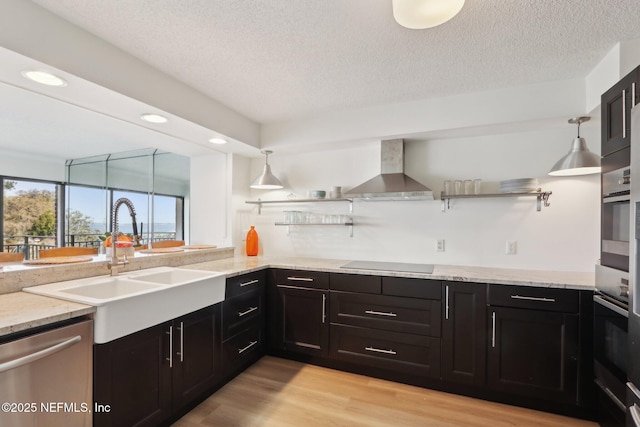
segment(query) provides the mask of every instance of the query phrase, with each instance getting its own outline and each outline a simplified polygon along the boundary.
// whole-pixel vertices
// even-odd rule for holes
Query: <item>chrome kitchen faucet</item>
[[[122,262],[118,262],[117,251],[117,246],[116,242],[118,233],[118,210],[124,204],[128,209],[132,219],[133,236],[137,246],[140,244],[141,236],[138,232],[135,213],[135,209],[132,202],[126,198],[120,198],[114,203],[112,211],[112,252],[111,263],[108,265],[111,271],[111,275],[114,276],[118,274],[118,266],[123,266],[128,263],[126,256]],[[141,233],[142,231],[142,222],[141,224]]]

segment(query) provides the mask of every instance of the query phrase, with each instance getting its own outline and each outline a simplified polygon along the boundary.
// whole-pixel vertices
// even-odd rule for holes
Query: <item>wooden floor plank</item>
[[[501,427],[505,426],[518,427],[597,427],[596,423],[487,401],[430,390],[267,356],[252,366],[175,423],[172,427],[382,427],[390,426],[417,427]]]

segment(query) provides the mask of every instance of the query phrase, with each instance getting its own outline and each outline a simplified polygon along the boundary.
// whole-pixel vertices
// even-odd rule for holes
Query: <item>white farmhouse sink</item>
[[[24,291],[90,305],[96,307],[94,318],[94,342],[105,343],[141,330],[223,301],[225,297],[225,275],[222,273],[166,267],[160,267],[120,275],[115,277],[107,276],[75,280],[25,288]]]
[[[78,296],[78,299],[82,299],[82,297],[89,298],[101,301],[112,300],[129,295],[145,293],[142,291],[155,290],[159,285],[151,283],[139,282],[122,278],[109,278],[98,282],[85,285],[68,288],[60,290],[61,292]]]

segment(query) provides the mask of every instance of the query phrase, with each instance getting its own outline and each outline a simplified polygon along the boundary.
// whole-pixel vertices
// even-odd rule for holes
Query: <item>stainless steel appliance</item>
[[[373,200],[404,200],[408,199],[421,200],[433,200],[433,191],[404,173],[404,141],[399,139],[381,141],[381,173],[358,186],[353,188],[344,195],[350,198],[361,198]]]
[[[596,269],[596,292],[594,296],[594,369],[598,398],[598,420],[601,426],[623,426],[625,422],[626,398],[625,385],[627,381],[628,361],[628,306],[629,300],[628,273],[618,270],[598,265]]]
[[[602,161],[603,168],[602,183],[601,244],[601,264],[624,271],[628,271],[629,262],[630,210],[630,184],[631,172],[628,162],[627,154],[623,151],[604,157]]]
[[[409,272],[431,274],[433,273],[434,265],[432,264],[417,264],[409,263],[389,262],[367,261],[352,261],[341,266],[340,268],[349,269],[379,270],[402,272]]]
[[[631,191],[630,204],[631,208],[630,229],[632,229],[629,260],[630,294],[630,306],[628,327],[629,341],[629,358],[627,392],[627,426],[633,426],[640,427],[640,376],[640,167],[634,167],[631,171]],[[640,106],[635,106],[631,111],[631,165],[640,165]]]
[[[92,398],[92,365],[93,327],[91,319],[69,325],[0,343],[0,403],[3,407],[0,411],[0,426],[25,427],[43,426],[52,427],[70,427],[91,426],[93,405]]]

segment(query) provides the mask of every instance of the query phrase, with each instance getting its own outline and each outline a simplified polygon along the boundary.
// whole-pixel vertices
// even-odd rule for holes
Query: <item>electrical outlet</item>
[[[511,255],[515,255],[517,252],[517,241],[507,241],[506,244],[506,254]]]
[[[436,242],[436,251],[439,252],[445,252],[445,240],[443,239],[438,239]]]

